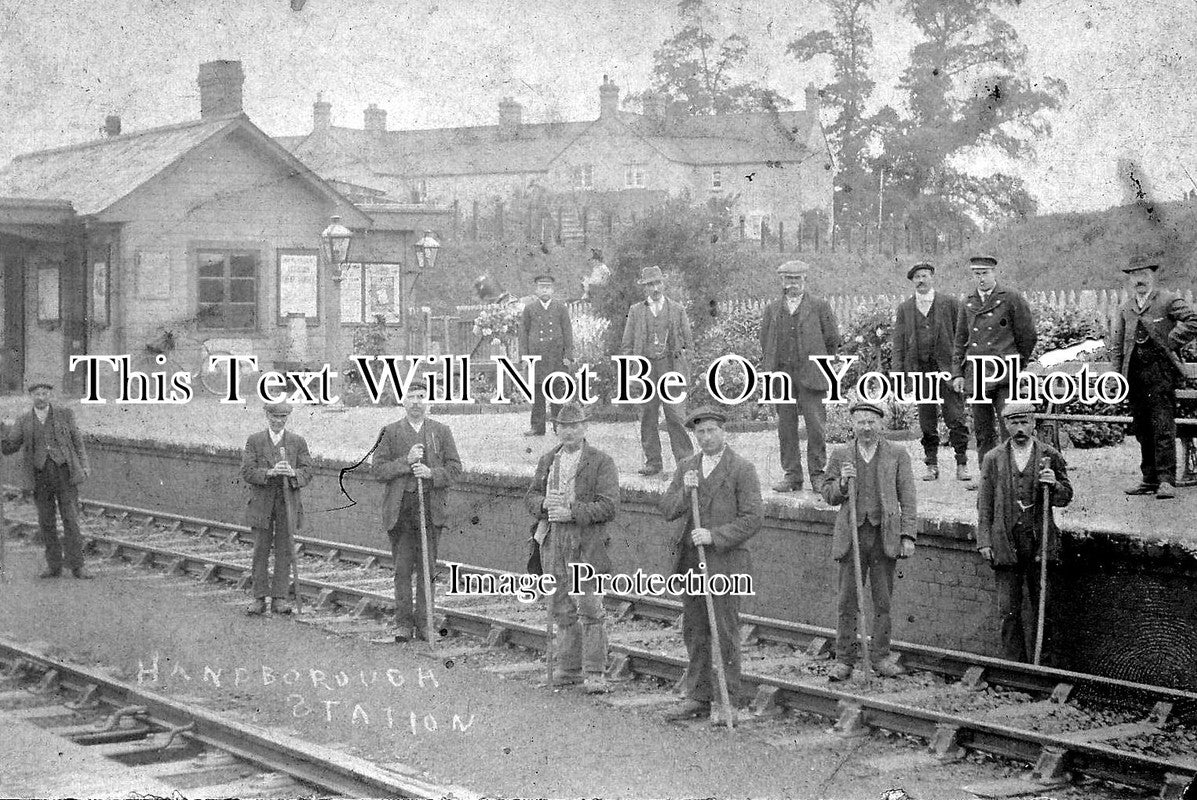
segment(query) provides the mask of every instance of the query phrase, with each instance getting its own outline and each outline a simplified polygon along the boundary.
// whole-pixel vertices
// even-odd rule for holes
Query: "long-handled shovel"
[[[430,558],[429,539],[427,527],[425,504],[424,479],[417,477],[417,486],[421,541],[421,547],[423,586],[425,598],[425,619],[428,643],[430,648],[435,649],[435,637],[433,616],[434,612],[433,601],[432,578],[431,571],[435,567]]]
[[[711,660],[718,684],[724,719],[728,728],[734,729],[735,710],[732,705],[729,696],[720,637],[716,617],[713,598],[708,590],[704,595],[712,646]],[[701,527],[697,488],[692,488],[691,493],[691,505],[694,528]],[[704,582],[709,586],[709,575],[704,545],[698,545],[697,549],[704,576]]]
[[[557,543],[552,535],[552,525],[546,517],[538,522],[534,537],[541,549],[542,572],[552,573],[555,568],[553,549]],[[555,622],[552,604],[554,595],[546,595],[546,685],[551,692],[554,688],[553,680],[555,661]],[[560,487],[560,458],[556,457],[551,468],[549,481],[546,487],[546,497],[548,489],[556,493]]]
[[[1050,500],[1051,485],[1044,484],[1042,491],[1043,515],[1041,534],[1040,561],[1040,579],[1037,628],[1033,662],[1036,666],[1040,665],[1044,634],[1047,584],[1048,547]],[[1040,460],[1040,471],[1051,466],[1050,458],[1045,457]]]
[[[296,540],[297,533],[296,529],[297,519],[293,495],[294,490],[291,486],[289,476],[282,476],[282,487],[287,523],[287,539],[290,547],[291,557],[292,588],[295,605],[294,613],[298,615],[302,614],[302,595],[298,567],[299,556]],[[284,445],[279,447],[280,460],[287,461],[286,451]],[[278,558],[277,552],[274,558]]]
[[[869,679],[872,674],[872,662],[870,657],[869,634],[867,619],[864,606],[864,587],[861,554],[861,545],[858,525],[856,497],[857,491],[855,477],[848,478],[849,523],[851,527],[853,536],[852,548],[857,600],[857,605],[860,636],[864,665],[863,669],[865,680]]]

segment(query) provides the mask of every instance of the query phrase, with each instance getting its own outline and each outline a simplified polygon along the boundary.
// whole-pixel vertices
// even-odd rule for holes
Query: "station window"
[[[593,166],[588,164],[584,165],[574,166],[572,170],[572,180],[573,188],[578,189],[589,189],[593,187]]]
[[[722,189],[722,172],[721,168],[713,168],[711,175],[711,189],[714,191],[718,191]]]
[[[642,163],[632,163],[625,166],[625,188],[642,188],[646,186],[646,164]]]
[[[248,330],[257,328],[257,315],[259,256],[257,252],[228,250],[220,251],[204,250],[197,253],[198,269],[198,324],[203,329]]]

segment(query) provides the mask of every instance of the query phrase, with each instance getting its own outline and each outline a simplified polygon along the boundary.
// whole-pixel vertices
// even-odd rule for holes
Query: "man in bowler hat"
[[[531,436],[545,436],[546,400],[542,382],[550,373],[567,369],[573,362],[572,324],[566,303],[553,297],[556,278],[546,273],[535,277],[535,297],[523,306],[519,330],[519,351],[521,356],[541,356],[536,365],[533,391],[530,429],[524,435]],[[560,412],[560,404],[553,404],[553,416]]]

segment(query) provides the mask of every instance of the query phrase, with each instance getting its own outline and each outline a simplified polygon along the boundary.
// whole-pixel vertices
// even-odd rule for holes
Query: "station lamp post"
[[[413,291],[413,298],[407,298],[405,302],[412,302],[414,298],[414,291],[415,281],[418,281],[420,273],[426,270],[432,270],[435,266],[441,244],[432,234],[431,230],[424,230],[422,237],[415,242],[413,246],[416,262],[415,278],[412,283]],[[411,329],[408,323],[407,308],[405,303],[400,310],[403,315],[406,351],[411,352]]]
[[[340,351],[341,317],[341,283],[343,279],[342,270],[348,258],[353,236],[352,231],[341,224],[340,215],[332,215],[330,224],[321,233],[321,251],[327,264],[328,274],[330,279],[325,312],[325,346],[326,360],[334,371],[340,371],[336,362]]]

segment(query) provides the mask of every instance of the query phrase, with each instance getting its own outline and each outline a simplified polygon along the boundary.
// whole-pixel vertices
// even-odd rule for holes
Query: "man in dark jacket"
[[[840,336],[834,315],[828,301],[806,290],[810,266],[800,261],[789,261],[779,266],[777,271],[782,283],[783,296],[769,304],[763,312],[760,332],[763,370],[784,372],[790,376],[796,404],[777,404],[780,458],[785,474],[784,480],[772,488],[779,492],[800,491],[803,485],[798,419],[800,413],[805,423],[807,435],[807,461],[811,491],[819,493],[826,460],[825,429],[827,414],[823,401],[830,387],[818,366],[808,358],[812,355],[837,355]]]
[[[870,655],[875,671],[884,677],[894,677],[905,672],[901,665],[890,659],[891,603],[897,559],[912,556],[917,535],[917,503],[909,456],[905,449],[891,444],[880,432],[885,410],[878,404],[859,400],[850,407],[855,441],[836,448],[832,453],[822,491],[826,503],[840,506],[835,522],[832,545],[833,557],[839,564],[836,663],[828,677],[838,682],[850,678],[857,660],[859,611],[852,548],[859,539],[862,577],[870,586],[874,617],[869,629],[871,636]],[[849,479],[857,481],[855,494],[857,530],[852,530]]]
[[[296,531],[303,526],[303,513],[300,490],[312,480],[312,463],[305,438],[285,429],[291,409],[287,403],[272,403],[265,406],[268,428],[250,435],[244,448],[240,474],[250,489],[246,520],[254,535],[252,571],[252,589],[255,599],[247,614],[260,615],[266,611],[266,597],[270,596],[272,613],[289,614],[292,610],[285,600],[289,583],[295,531],[291,529],[284,494],[284,481],[291,489]],[[274,570],[272,578],[268,572],[270,553],[274,551]]]
[[[960,305],[953,295],[937,291],[934,287],[934,265],[924,262],[913,265],[907,272],[907,279],[914,282],[915,294],[898,306],[893,334],[892,363],[894,370],[910,373],[951,372],[953,351]],[[941,413],[949,432],[949,442],[956,455],[956,479],[963,481],[972,480],[967,471],[968,430],[965,420],[963,396],[953,388],[950,380],[940,380],[939,385],[943,403],[917,403],[926,469],[923,480],[937,480],[939,476],[938,455],[939,440],[938,417]]]
[[[567,369],[573,361],[572,323],[566,303],[554,298],[555,278],[548,273],[535,277],[535,298],[524,305],[519,328],[519,352],[521,356],[541,356],[535,368],[536,379],[533,386],[531,425],[525,436],[545,436],[546,400],[542,382],[550,373]],[[553,416],[560,412],[560,405],[553,404]]]
[[[706,570],[711,575],[749,574],[751,566],[747,543],[759,530],[763,521],[762,500],[756,471],[752,464],[725,445],[724,428],[726,416],[716,408],[705,406],[692,413],[685,424],[693,430],[701,451],[682,461],[659,505],[666,519],[676,523],[673,573],[702,572],[697,546],[705,546]],[[703,595],[683,595],[683,635],[690,663],[684,688],[686,699],[666,715],[670,720],[709,716],[713,694],[711,634]],[[722,652],[714,657],[722,657],[729,695],[733,703],[738,699],[741,667],[738,622],[739,596],[729,594],[713,596],[716,623]],[[692,517],[691,490],[698,491],[699,528]]]
[[[3,420],[1,451],[8,456],[24,448],[23,464],[28,482],[32,485],[48,569],[38,577],[55,578],[61,575],[64,559],[75,578],[86,579],[92,577],[85,571],[79,523],[78,488],[91,474],[87,451],[71,410],[51,403],[53,387],[49,382],[39,381],[31,384],[32,409],[16,420]],[[63,535],[60,541],[56,521],[56,508],[62,520]]]
[[[1005,444],[990,451],[982,464],[978,502],[977,547],[980,554],[994,568],[1003,657],[1010,660],[1027,661],[1027,651],[1024,630],[1029,627],[1034,634],[1036,625],[1024,626],[1022,615],[1024,583],[1033,609],[1038,608],[1043,521],[1046,513],[1048,528],[1047,550],[1050,563],[1058,556],[1059,534],[1051,508],[1068,506],[1074,494],[1061,453],[1032,437],[1034,426],[1033,407],[1026,403],[1012,403],[1002,410],[1011,436]],[[1045,509],[1043,501],[1043,487],[1049,487],[1050,501]]]
[[[1111,346],[1113,366],[1127,379],[1135,434],[1141,453],[1141,479],[1138,485],[1125,490],[1130,495],[1155,494],[1157,499],[1173,498],[1176,479],[1176,403],[1174,393],[1184,377],[1177,351],[1197,337],[1197,312],[1175,293],[1155,287],[1158,264],[1154,260],[1138,257],[1122,269],[1128,276],[1128,298],[1119,309],[1114,325]]]
[[[608,540],[607,525],[616,515],[619,499],[618,473],[613,458],[586,442],[586,409],[577,401],[564,406],[554,420],[561,444],[541,457],[525,500],[529,513],[548,525],[540,545],[545,569],[556,577],[556,591],[548,598],[559,636],[552,684],[567,685],[583,681],[587,693],[600,693],[609,690],[604,675],[607,651],[603,597],[596,593],[596,581],[592,578],[578,587],[585,593],[571,596],[573,564],[587,564],[597,573],[610,573],[613,567],[607,549]]]
[[[976,289],[964,299],[957,322],[953,358],[953,388],[971,399],[973,392],[973,372],[976,368],[969,356],[1018,356],[1022,367],[1028,366],[1037,338],[1034,319],[1028,303],[1019,292],[998,285],[996,273],[998,260],[988,256],[977,256],[969,259]],[[979,463],[998,442],[999,431],[1003,442],[1008,436],[1000,415],[1011,390],[1010,380],[985,387],[985,395],[992,403],[978,402],[972,405],[973,425]],[[976,483],[968,483],[967,488],[974,491],[977,487]]]
[[[371,475],[387,483],[382,508],[382,525],[390,540],[395,570],[395,640],[402,643],[414,638],[429,639],[435,632],[424,630],[427,608],[423,586],[424,569],[430,577],[435,573],[437,542],[445,521],[448,490],[461,474],[461,464],[451,430],[445,425],[427,417],[426,385],[413,383],[404,395],[405,417],[382,428],[371,462]],[[421,559],[420,488],[424,495],[424,523],[429,547]],[[415,610],[413,615],[413,573],[415,577]]]

